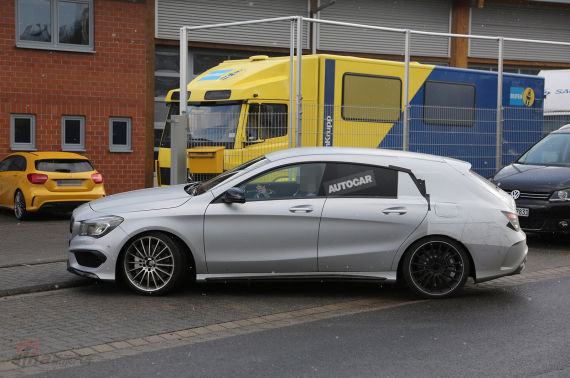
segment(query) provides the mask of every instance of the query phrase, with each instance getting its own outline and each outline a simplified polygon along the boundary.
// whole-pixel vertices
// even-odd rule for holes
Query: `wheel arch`
[[[131,241],[141,236],[142,236],[154,233],[161,233],[166,235],[172,239],[184,252],[185,255],[188,259],[186,268],[192,272],[192,279],[194,279],[196,272],[196,266],[195,259],[192,252],[190,248],[180,237],[175,234],[171,232],[159,229],[154,229],[150,230],[145,230],[137,233],[131,236],[122,246],[115,263],[115,280],[122,280],[124,279],[122,271],[120,268],[120,264],[122,260],[127,248]]]
[[[397,271],[397,281],[403,281],[403,262],[407,254],[412,246],[417,242],[435,237],[449,240],[453,241],[459,244],[463,248],[467,255],[469,259],[470,266],[470,270],[468,276],[476,280],[476,271],[474,261],[469,250],[464,243],[458,240],[447,235],[441,234],[434,234],[430,235],[426,235],[413,241],[407,246],[405,251],[401,255],[398,262]]]

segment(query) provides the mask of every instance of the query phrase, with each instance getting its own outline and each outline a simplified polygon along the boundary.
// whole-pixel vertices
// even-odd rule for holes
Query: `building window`
[[[343,78],[342,108],[341,113],[343,119],[352,121],[373,122],[395,122],[400,118],[401,110],[401,81],[399,78],[347,73]]]
[[[35,131],[36,127],[35,120],[35,115],[21,114],[12,114],[10,120],[10,145],[12,150],[35,150]]]
[[[16,43],[18,47],[38,48],[43,49],[77,51],[93,51],[93,0],[17,0],[16,19]]]
[[[131,118],[111,118],[110,120],[109,143],[111,152],[131,152]]]
[[[424,95],[424,106],[423,115],[424,123],[430,125],[449,126],[470,127],[474,125],[475,119],[475,88],[474,84],[432,81],[426,81]]]
[[[62,116],[62,151],[85,151],[85,118],[81,116]]]

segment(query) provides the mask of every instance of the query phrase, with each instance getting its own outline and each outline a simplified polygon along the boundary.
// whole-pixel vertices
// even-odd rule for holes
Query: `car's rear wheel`
[[[28,214],[27,210],[26,205],[25,199],[22,192],[19,190],[17,190],[14,197],[14,213],[15,217],[19,220],[22,220],[26,218]]]
[[[139,293],[149,295],[162,295],[172,291],[177,287],[182,278],[186,261],[185,255],[179,245],[166,234],[159,232],[153,232],[138,236],[131,240],[127,245],[122,256],[122,271],[125,281],[130,288]]]
[[[470,262],[466,252],[460,244],[450,239],[435,237],[419,240],[409,248],[404,258],[403,269],[404,278],[408,286],[418,295],[425,298],[442,298],[451,296],[457,293],[464,285],[468,277],[470,269]]]

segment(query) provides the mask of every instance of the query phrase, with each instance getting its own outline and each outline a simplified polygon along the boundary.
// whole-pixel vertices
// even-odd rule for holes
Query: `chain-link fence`
[[[289,112],[287,103],[231,104],[220,106],[189,106],[189,124],[187,147],[190,152],[188,166],[192,181],[208,179],[221,172],[269,152],[299,146],[308,147],[325,146],[383,148],[388,149],[402,150],[404,145],[403,112],[400,108],[358,107],[306,104],[302,105],[302,128],[290,131],[288,127]],[[497,109],[415,106],[409,108],[410,127],[408,137],[408,147],[409,151],[449,157],[470,162],[474,170],[486,178],[496,173]],[[505,107],[502,113],[502,165],[509,165],[552,128],[556,129],[566,120],[545,124],[541,109],[517,107]],[[162,147],[170,147],[168,125],[162,140]],[[167,183],[167,167],[163,173],[162,183]],[[213,159],[223,160],[223,165],[215,166]],[[171,112],[177,114],[176,106]]]

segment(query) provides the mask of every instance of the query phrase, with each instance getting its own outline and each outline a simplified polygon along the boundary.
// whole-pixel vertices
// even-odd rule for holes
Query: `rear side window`
[[[429,125],[450,126],[470,127],[474,125],[475,119],[475,86],[471,84],[433,81],[426,81],[425,85],[424,100],[424,123]]]
[[[397,198],[398,178],[398,171],[386,168],[366,165],[338,163],[328,163],[322,182],[322,184],[325,194],[330,197],[370,197]]]
[[[25,158],[22,156],[17,155],[13,155],[5,159],[1,162],[0,163],[0,172],[9,171],[25,171],[27,167],[27,163]]]
[[[399,78],[347,73],[343,78],[342,108],[341,109],[343,119],[346,120],[368,122],[395,122],[399,119],[401,111],[401,81]]]
[[[27,162],[25,157],[16,155],[10,166],[9,170],[12,171],[25,171],[27,167]]]
[[[43,160],[37,160],[35,163],[35,167],[37,171],[58,172],[72,173],[81,172],[88,172],[94,170],[92,166],[88,160],[76,159],[45,159]]]
[[[13,160],[13,157],[9,157],[0,162],[0,172],[3,172],[8,171],[9,166],[11,165],[11,161]]]

